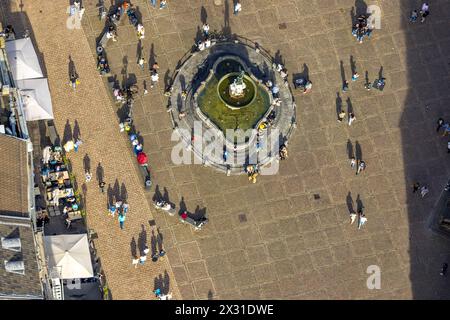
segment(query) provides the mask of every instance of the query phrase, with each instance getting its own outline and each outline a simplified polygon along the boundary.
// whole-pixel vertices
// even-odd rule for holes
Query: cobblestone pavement
[[[433,234],[427,229],[427,217],[450,173],[445,139],[436,136],[434,124],[439,115],[449,119],[449,89],[450,31],[447,24],[450,1],[433,1],[429,20],[424,24],[408,25],[407,17],[412,5],[410,1],[366,1],[380,6],[382,11],[382,29],[374,32],[371,40],[358,44],[350,32],[352,0],[311,1],[243,0],[243,11],[234,17],[230,4],[216,7],[211,0],[170,1],[167,9],[158,11],[142,0],[133,2],[139,10],[146,29],[143,50],[148,62],[157,61],[165,78],[172,73],[178,61],[192,45],[205,15],[212,30],[225,28],[258,42],[275,55],[281,56],[291,74],[302,72],[305,63],[314,86],[312,94],[303,97],[297,92],[298,126],[289,144],[290,158],[282,163],[279,175],[260,177],[257,184],[251,184],[242,176],[227,177],[202,166],[174,166],[171,161],[171,127],[161,83],[135,104],[135,123],[143,137],[152,168],[154,183],[162,193],[167,192],[171,201],[178,205],[182,200],[190,211],[205,210],[211,222],[198,233],[157,211],[153,216],[163,235],[171,266],[182,297],[186,299],[228,298],[351,299],[380,298],[385,299],[450,298],[449,279],[439,277],[440,266],[449,256],[449,241]],[[44,30],[57,30],[57,37],[38,38],[39,49],[54,48],[45,55],[51,74],[50,81],[59,128],[63,128],[66,115],[79,121],[86,144],[75,158],[79,160],[88,149],[93,155],[93,165],[102,160],[110,182],[117,176],[120,184],[125,178],[132,208],[145,203],[130,161],[121,151],[126,147],[116,132],[116,119],[104,100],[104,90],[91,74],[95,73],[93,59],[87,56],[82,31],[65,31],[55,21],[62,21],[63,12],[38,14],[37,10],[63,10],[62,6],[42,7],[36,1],[27,5],[38,34]],[[130,216],[126,233],[119,233],[115,241],[108,241],[117,226],[91,213],[91,223],[100,233],[100,251],[117,293],[136,286],[143,273],[132,277],[126,245],[144,219],[135,222]],[[112,70],[120,78],[124,71],[141,85],[145,79],[150,84],[148,71],[141,71],[136,64],[137,40],[132,27],[124,20],[118,30],[119,41],[109,44],[107,51]],[[96,14],[95,1],[84,1],[87,8],[82,25],[93,55],[95,42],[103,27]],[[73,94],[63,85],[67,55],[72,51],[83,81],[80,91]],[[360,230],[350,224],[347,198],[350,192],[354,201],[360,196],[369,222]],[[347,148],[349,144],[368,164],[367,171],[358,176],[350,169]],[[375,90],[368,92],[363,87],[365,70],[372,81],[377,77],[381,66],[388,85],[382,93]],[[350,60],[352,55],[361,78],[355,83],[350,83],[350,92],[342,93],[340,62],[342,60],[347,80],[351,77]],[[357,120],[350,126],[336,121],[337,92],[345,109],[353,107]],[[381,290],[368,290],[366,285],[368,265],[379,265],[382,271]],[[414,180],[429,185],[430,193],[423,200],[412,194],[410,186]],[[120,297],[139,297],[138,292],[129,290]],[[88,191],[89,212],[96,206],[89,196],[97,191]],[[111,255],[118,250],[115,245],[123,249],[123,256]],[[123,159],[124,166],[116,167],[118,159]],[[47,19],[53,28],[40,24]],[[76,41],[62,41],[59,36]],[[355,3],[361,8],[363,0]]]
[[[156,284],[165,291],[167,287],[176,300],[181,298],[167,258],[152,264],[150,259],[143,265],[135,269],[131,264],[133,250],[139,252],[146,243],[150,248],[152,236],[156,229],[152,230],[148,221],[153,219],[151,211],[145,198],[142,179],[135,169],[134,160],[128,152],[128,142],[119,134],[117,120],[112,108],[105,88],[95,69],[97,65],[91,55],[87,40],[82,29],[72,30],[66,28],[66,17],[67,2],[57,1],[49,7],[45,1],[26,1],[24,9],[32,26],[38,49],[43,55],[47,71],[52,99],[57,130],[62,138],[68,134],[67,120],[74,135],[78,129],[83,143],[78,152],[69,154],[80,190],[87,189],[86,196],[87,202],[86,206],[89,227],[95,230],[99,237],[95,243],[113,299],[154,299],[153,291]],[[120,230],[116,215],[114,219],[107,214],[107,194],[101,194],[95,180],[99,162],[103,169],[105,182],[113,189],[115,194],[120,194],[124,198],[126,193],[130,207],[124,231]],[[75,91],[68,85],[68,70],[69,54],[73,60],[82,84]],[[85,166],[90,166],[90,170],[94,178],[88,183],[84,183],[84,170]],[[27,21],[18,19],[19,15],[15,15],[13,6],[12,13],[5,15],[18,24]]]

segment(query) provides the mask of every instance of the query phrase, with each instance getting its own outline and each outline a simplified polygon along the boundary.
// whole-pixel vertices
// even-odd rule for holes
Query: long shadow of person
[[[357,68],[356,67],[356,63],[352,54],[350,57],[350,63],[352,75],[356,73]]]
[[[208,15],[207,16],[207,12],[204,6],[202,4],[200,15],[201,20],[202,24],[206,24]]]
[[[164,238],[162,233],[160,231],[158,227],[157,232],[157,237],[156,235],[157,239],[155,240],[157,240],[157,244],[159,252],[162,250],[163,250],[163,242]]]
[[[164,198],[163,197],[160,191],[159,186],[160,185],[156,185],[155,190],[155,192],[152,198],[152,201],[157,202],[155,201],[159,201]]]
[[[352,103],[350,97],[348,97],[346,101],[347,105],[347,112],[348,114],[353,113],[354,110],[353,109]]]
[[[74,121],[73,138],[75,141],[81,138],[81,133],[78,121],[76,120]]]
[[[344,84],[346,80],[345,69],[343,63],[342,59],[341,61],[340,59],[340,69],[342,84]]]
[[[114,201],[114,192],[111,186],[111,184],[108,184],[107,193],[107,207],[108,209],[113,205]]]
[[[347,148],[348,158],[351,159],[354,157],[353,145],[351,141],[349,140],[351,139],[348,139],[347,144]]]
[[[357,196],[356,202],[357,212],[359,212],[363,210],[364,208],[364,206],[359,194]]]
[[[90,172],[91,169],[90,158],[88,155],[89,154],[85,154],[84,158],[83,159],[83,165],[85,172]]]
[[[339,116],[339,114],[342,110],[342,99],[339,92],[336,92],[336,115]]]
[[[362,149],[360,143],[357,141],[355,141],[355,156],[357,161],[361,161],[362,159]]]
[[[353,199],[351,195],[351,192],[348,192],[348,194],[346,198],[346,203],[350,214],[355,213],[353,205]]]
[[[130,243],[130,246],[131,254],[133,258],[137,258],[137,246],[135,238],[136,237],[132,237],[132,239]]]
[[[98,182],[101,183],[99,182],[104,182],[104,170],[100,162],[99,162],[96,169],[96,177]]]
[[[120,195],[120,199],[123,201],[127,201],[128,197],[128,195],[126,187],[124,183],[122,183],[121,186]]]
[[[151,255],[153,256],[157,253],[158,245],[157,237],[154,232],[154,230],[152,230],[151,235],[151,242],[150,240],[151,246]]]
[[[68,119],[67,118],[63,134],[63,139],[62,143],[63,145],[67,142],[71,140],[73,140],[72,128]]]
[[[112,191],[115,201],[119,201],[121,200],[120,197],[120,188],[119,184],[118,179],[116,179],[113,187]]]
[[[180,203],[180,207],[179,212],[180,216],[183,212],[187,211],[187,207],[185,201],[184,202],[184,197],[182,197]]]
[[[163,188],[164,192],[163,197],[164,201],[168,203],[173,207],[175,207],[175,203],[174,203],[170,201],[168,189],[165,187]]]
[[[138,236],[138,247],[141,255],[143,255],[143,252],[147,245],[147,232],[144,225],[142,223],[141,226],[141,231]]]

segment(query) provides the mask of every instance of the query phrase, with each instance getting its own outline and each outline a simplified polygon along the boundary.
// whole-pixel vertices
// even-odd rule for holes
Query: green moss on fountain
[[[240,129],[245,130],[254,128],[270,107],[270,98],[268,92],[258,83],[253,83],[253,80],[247,75],[243,78],[246,85],[246,95],[238,100],[240,101],[226,99],[234,99],[228,95],[229,85],[233,82],[237,75],[233,75],[223,78],[225,76],[231,73],[238,73],[241,69],[240,65],[237,61],[231,60],[225,60],[217,65],[216,72],[199,92],[197,100],[200,110],[221,130],[225,133],[227,129]],[[233,106],[238,107],[237,109],[231,108],[223,101],[229,102]],[[222,92],[222,100],[219,96],[218,92]],[[219,89],[219,79],[222,79]]]

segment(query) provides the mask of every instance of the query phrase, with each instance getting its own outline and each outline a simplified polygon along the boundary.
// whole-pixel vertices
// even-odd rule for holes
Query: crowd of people
[[[426,18],[430,13],[429,8],[429,4],[425,2],[426,3],[423,3],[420,10],[415,9],[411,11],[410,18],[409,17],[410,22],[415,23],[418,19],[420,14],[421,19],[420,22],[423,23],[425,22]]]
[[[362,43],[363,39],[365,36],[370,37],[373,30],[373,26],[368,26],[367,16],[363,14],[364,15],[360,15],[357,19],[357,21],[353,26],[352,31],[352,35],[356,37],[358,42]]]

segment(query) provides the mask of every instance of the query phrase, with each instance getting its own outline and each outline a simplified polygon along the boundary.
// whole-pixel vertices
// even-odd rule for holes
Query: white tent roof
[[[8,61],[9,63],[14,80],[28,79],[35,78],[42,78],[43,76],[36,53],[34,47],[30,38],[24,38],[22,39],[14,40],[6,42],[6,49]]]
[[[30,121],[48,119],[53,119],[52,103],[47,80],[48,79],[42,78],[38,79],[31,79],[19,80],[15,82],[20,91],[21,96],[24,103],[24,111],[26,120]]]
[[[74,235],[64,234],[66,235],[44,236],[45,255],[48,260],[48,266],[49,270],[55,267],[60,273],[62,279],[88,278],[93,277],[93,272],[88,242],[87,238],[87,234],[72,234]]]

